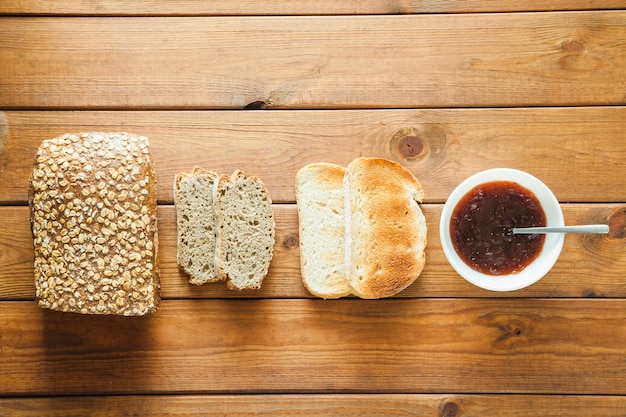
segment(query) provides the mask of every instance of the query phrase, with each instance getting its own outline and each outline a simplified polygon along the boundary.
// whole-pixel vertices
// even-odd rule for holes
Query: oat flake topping
[[[143,315],[154,310],[158,303],[159,280],[157,266],[156,184],[147,138],[125,133],[94,133],[67,134],[57,138],[43,141],[37,154],[31,180],[31,224],[34,238],[36,295],[39,306],[49,309],[89,314]]]

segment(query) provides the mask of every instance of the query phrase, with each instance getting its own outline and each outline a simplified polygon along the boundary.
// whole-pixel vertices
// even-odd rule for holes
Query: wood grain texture
[[[626,409],[626,280],[626,188],[626,3],[617,0],[441,1],[432,0],[238,1],[7,0],[0,3],[0,416],[160,415],[413,416],[623,416]],[[41,310],[34,302],[33,252],[27,203],[28,178],[39,142],[71,131],[128,131],[150,137],[158,178],[160,261],[163,300],[157,313],[141,318],[85,316]],[[397,161],[412,171],[425,187],[428,234],[426,267],[420,279],[396,297],[375,301],[347,298],[329,301],[313,298],[301,285],[294,185],[296,170],[309,163],[323,161],[346,165],[357,156],[377,156]],[[453,271],[442,252],[438,229],[443,202],[458,183],[476,171],[503,166],[525,170],[547,183],[561,202],[567,224],[610,223],[610,236],[566,236],[562,256],[548,275],[525,290],[498,294],[470,285]],[[234,292],[219,284],[192,287],[175,263],[176,235],[172,190],[174,175],[198,165],[224,174],[240,168],[260,177],[270,189],[276,215],[276,244],[271,269],[260,291]]]
[[[149,416],[191,416],[222,417],[226,415],[233,417],[272,416],[305,417],[316,415],[327,417],[357,416],[368,417],[412,417],[494,417],[498,416],[527,417],[531,409],[533,417],[552,417],[556,416],[587,417],[591,414],[595,417],[623,417],[623,411],[626,407],[626,399],[622,396],[560,395],[516,395],[496,394],[492,395],[432,394],[296,394],[226,395],[164,395],[142,396],[110,396],[96,397],[92,396],[29,398],[0,398],[0,414],[6,416],[41,417],[41,410],[46,410],[47,417],[60,417],[89,415],[93,417],[107,417],[113,415],[120,417]]]
[[[442,252],[438,230],[442,205],[424,205],[423,209],[427,220],[428,233],[425,270],[417,281],[396,297],[402,298],[455,297],[596,297],[606,298],[626,297],[626,287],[623,279],[626,268],[626,239],[601,236],[567,236],[561,256],[549,274],[537,283],[525,289],[513,292],[497,293],[480,289],[466,282],[451,268]],[[189,285],[187,276],[176,266],[176,237],[175,212],[173,206],[160,206],[158,211],[162,297],[166,299],[197,298],[312,298],[301,283],[298,242],[298,219],[295,205],[275,205],[277,229],[274,256],[268,274],[260,291],[237,292],[228,290],[223,284],[208,284],[200,287]],[[28,227],[28,209],[24,207],[0,207],[0,266],[0,300],[30,300],[34,298],[32,239]],[[626,218],[626,205],[609,204],[595,205],[563,205],[566,224],[606,223],[610,217]]]
[[[469,0],[445,2],[435,0],[417,1],[394,0],[382,2],[375,0],[308,1],[304,0],[294,1],[281,1],[249,0],[233,2],[225,1],[200,2],[192,0],[164,1],[146,0],[139,2],[131,2],[116,0],[5,0],[0,5],[0,14],[53,15],[138,15],[142,16],[161,15],[179,16],[198,15],[282,15],[393,14],[438,13],[504,12],[527,11],[594,10],[624,8],[621,0],[604,0],[600,1],[584,0],[559,1],[533,0],[524,2]]]
[[[626,101],[626,11],[593,11],[581,12],[381,16],[251,17],[57,18],[5,17],[0,22],[0,108],[241,108],[260,101],[268,108],[360,108],[600,105],[621,105]]]
[[[426,202],[442,203],[458,183],[479,170],[497,167],[507,167],[525,170],[543,180],[562,202],[626,202],[626,190],[623,186],[623,176],[626,171],[626,106],[613,107],[489,109],[308,111],[7,111],[3,113],[8,126],[4,151],[0,150],[0,204],[26,204],[29,178],[35,153],[42,140],[77,131],[125,131],[148,136],[157,173],[158,198],[161,203],[171,204],[173,179],[177,172],[189,171],[196,165],[222,173],[241,169],[259,176],[266,184],[275,203],[295,203],[295,177],[297,170],[308,163],[324,161],[345,165],[358,156],[377,156],[397,161],[412,171],[424,186]]]
[[[44,311],[31,302],[1,302],[0,313],[2,348],[0,382],[4,395],[43,395],[175,393],[327,393],[559,393],[624,395],[626,327],[615,325],[615,318],[623,316],[626,300],[493,299],[488,301],[469,299],[390,299],[374,301],[356,300],[164,300],[156,314],[144,318],[102,317]]]

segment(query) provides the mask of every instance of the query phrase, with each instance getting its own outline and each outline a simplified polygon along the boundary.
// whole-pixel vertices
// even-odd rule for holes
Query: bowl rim
[[[548,226],[564,226],[564,220],[560,204],[550,189],[540,180],[527,172],[510,168],[493,168],[478,172],[465,179],[454,189],[445,202],[441,215],[439,228],[441,245],[447,260],[457,273],[469,282],[481,288],[493,291],[513,291],[527,287],[538,281],[549,272],[556,262],[560,255],[564,240],[564,234],[547,234],[541,252],[537,258],[521,271],[514,274],[496,276],[485,274],[475,270],[466,264],[458,255],[452,245],[450,235],[450,221],[452,212],[462,197],[473,188],[481,184],[497,181],[513,181],[533,192],[541,204],[546,216],[546,222]]]

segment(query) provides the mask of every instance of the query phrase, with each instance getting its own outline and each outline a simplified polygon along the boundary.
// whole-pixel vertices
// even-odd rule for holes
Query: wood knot
[[[400,155],[407,159],[411,159],[417,157],[423,152],[424,148],[424,144],[422,139],[416,136],[405,136],[396,142],[396,146]]]
[[[584,290],[582,295],[586,298],[599,298],[603,297],[602,295],[591,289],[588,289]]]
[[[445,132],[438,125],[432,124],[426,124],[408,128],[404,128],[397,131],[390,140],[390,152],[400,160],[409,161],[424,160],[427,156],[429,161],[434,163],[442,155],[446,140]]]
[[[262,110],[267,108],[267,104],[265,101],[260,100],[256,101],[255,101],[248,104],[243,107],[243,110]]]
[[[295,236],[289,236],[285,238],[284,242],[284,246],[291,249],[298,247],[299,243],[298,238]]]
[[[511,342],[513,338],[521,337],[524,333],[523,327],[523,323],[507,323],[498,326],[500,334],[497,340],[498,343],[507,342]]]
[[[585,46],[585,40],[566,40],[561,43],[562,56],[558,59],[558,63],[561,68],[568,71],[583,72],[592,72],[609,66],[612,64],[602,55],[588,50]]]
[[[585,48],[584,43],[583,41],[575,40],[564,40],[561,45],[562,49],[568,52],[580,52],[584,50]]]
[[[611,239],[622,239],[626,237],[626,207],[621,207],[613,210],[610,214],[608,218],[609,232],[608,237]]]
[[[450,401],[446,402],[442,410],[442,416],[445,417],[459,417],[460,415],[460,408],[458,404],[454,402]]]

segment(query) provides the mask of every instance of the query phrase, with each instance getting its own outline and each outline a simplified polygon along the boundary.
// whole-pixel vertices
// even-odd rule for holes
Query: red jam
[[[459,257],[470,267],[480,272],[491,275],[504,275],[519,272],[537,258],[543,246],[545,239],[545,234],[526,234],[512,235],[512,227],[537,227],[546,225],[546,216],[536,196],[529,190],[512,181],[495,181],[476,186],[461,199],[453,211],[450,224],[452,243]]]

